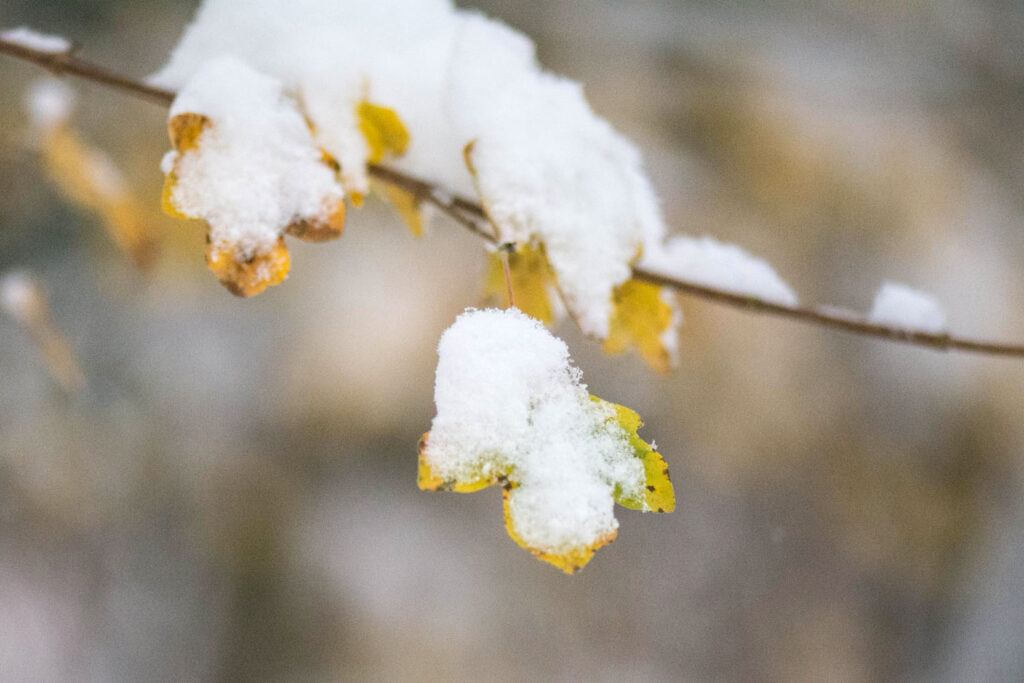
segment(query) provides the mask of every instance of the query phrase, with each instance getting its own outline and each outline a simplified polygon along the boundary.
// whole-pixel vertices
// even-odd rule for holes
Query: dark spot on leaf
[[[654,492],[656,489],[656,487],[652,485],[648,485],[647,488],[650,492]]]

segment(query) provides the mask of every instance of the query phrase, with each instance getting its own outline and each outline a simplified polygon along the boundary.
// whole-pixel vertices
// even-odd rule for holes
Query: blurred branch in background
[[[23,271],[13,271],[0,276],[0,308],[18,322],[31,337],[47,369],[58,384],[70,395],[78,391],[84,386],[84,378],[74,354],[63,335],[58,331],[52,320],[46,295],[41,286],[30,273]]]

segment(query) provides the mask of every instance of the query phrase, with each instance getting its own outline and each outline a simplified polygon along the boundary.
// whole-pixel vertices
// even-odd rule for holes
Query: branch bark
[[[943,351],[959,351],[1005,357],[1024,358],[1024,344],[997,343],[959,337],[947,334],[932,334],[917,332],[871,323],[859,316],[827,307],[786,306],[672,277],[634,266],[633,277],[713,303],[734,307],[750,313],[767,314],[854,334]],[[74,52],[52,53],[36,50],[14,42],[0,39],[0,54],[5,54],[40,66],[59,76],[68,74],[167,106],[174,102],[175,93],[110,70],[78,57]],[[408,192],[422,202],[432,205],[480,238],[496,246],[498,241],[482,207],[477,201],[449,193],[429,182],[378,164],[371,164],[368,171],[375,179]]]

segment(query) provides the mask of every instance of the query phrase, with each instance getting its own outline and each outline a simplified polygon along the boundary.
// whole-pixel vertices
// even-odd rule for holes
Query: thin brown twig
[[[917,332],[872,323],[854,314],[831,309],[784,305],[707,286],[662,274],[639,267],[633,267],[633,277],[714,303],[728,305],[748,312],[773,315],[850,333],[944,351],[961,351],[998,356],[1024,358],[1024,344],[1009,344],[981,341],[948,335]],[[80,58],[72,52],[57,54],[36,50],[14,42],[0,39],[0,52],[36,64],[58,75],[69,74],[168,106],[174,101],[175,93],[109,70]],[[498,240],[482,206],[471,199],[448,193],[431,183],[379,164],[370,164],[369,173],[375,179],[406,191],[420,201],[433,205],[468,230],[493,245],[497,245]]]
[[[512,276],[510,264],[510,255],[508,249],[500,249],[500,255],[506,287],[507,301],[507,307],[512,308],[516,307]]]
[[[0,52],[38,65],[58,76],[70,74],[169,106],[175,98],[175,93],[151,85],[78,58],[73,51],[57,53],[36,50],[13,41],[0,39]]]

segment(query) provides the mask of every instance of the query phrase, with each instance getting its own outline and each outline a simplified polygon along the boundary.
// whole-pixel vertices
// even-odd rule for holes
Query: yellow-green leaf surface
[[[671,305],[663,299],[661,287],[637,280],[628,280],[613,291],[613,307],[608,336],[604,343],[604,350],[611,354],[621,353],[635,346],[643,359],[655,370],[666,373],[672,369],[673,362],[672,355],[665,345],[664,340],[673,323],[673,311]]]
[[[659,512],[672,512],[675,508],[674,490],[667,465],[661,455],[655,451],[650,445],[638,436],[638,431],[643,424],[639,415],[631,409],[592,396],[592,401],[609,407],[614,411],[617,424],[625,431],[635,456],[642,461],[645,474],[644,490],[642,498],[624,496],[620,490],[616,490],[616,502],[629,509]]]

